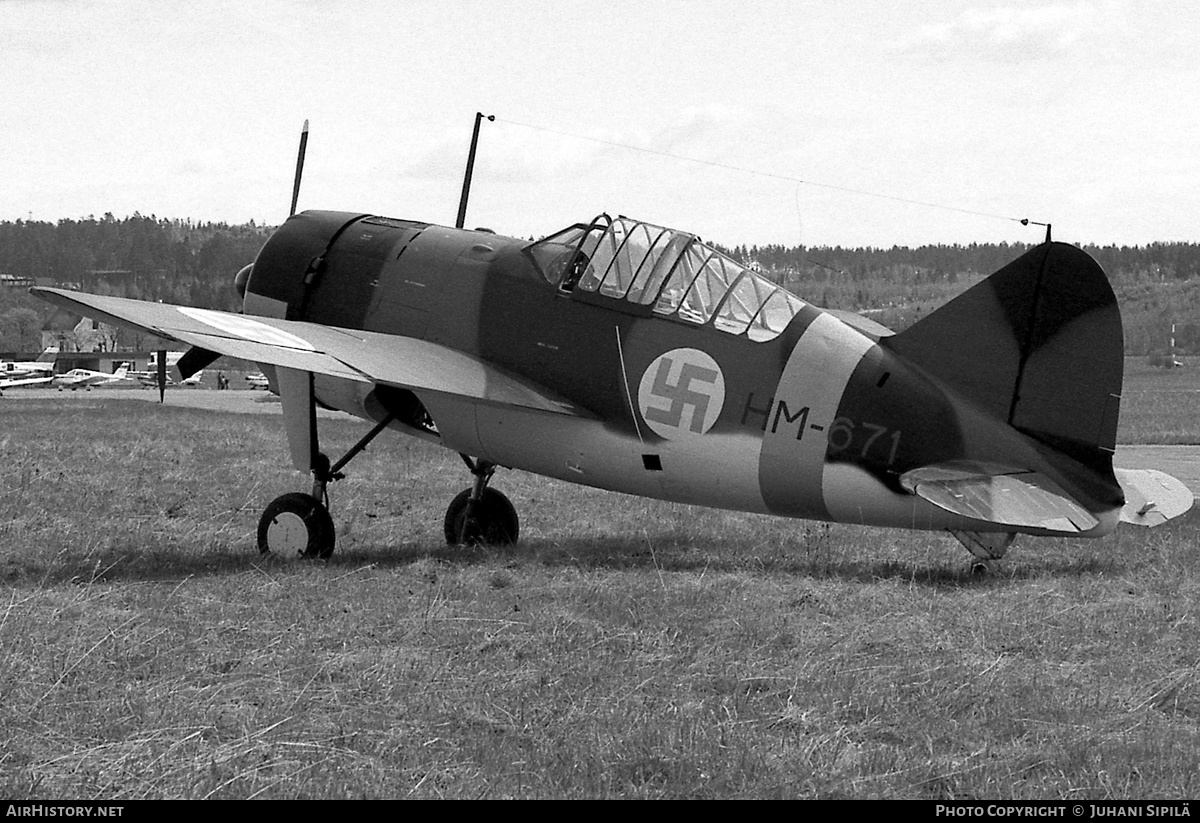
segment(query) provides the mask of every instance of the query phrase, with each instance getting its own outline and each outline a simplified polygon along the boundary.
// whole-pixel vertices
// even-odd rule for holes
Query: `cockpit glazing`
[[[526,251],[549,282],[568,294],[578,289],[641,306],[652,305],[655,315],[697,325],[709,324],[726,333],[744,335],[759,343],[777,337],[806,303],[689,234],[623,217],[599,216],[589,224],[577,224],[526,246]]]

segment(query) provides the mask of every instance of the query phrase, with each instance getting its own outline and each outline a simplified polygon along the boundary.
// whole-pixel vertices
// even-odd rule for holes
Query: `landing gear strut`
[[[519,520],[515,508],[504,494],[488,486],[496,467],[494,463],[481,459],[473,461],[467,455],[461,455],[475,478],[472,487],[459,493],[450,504],[447,510],[444,523],[444,532],[447,545],[507,545],[515,543],[519,536]]]
[[[334,526],[328,510],[328,484],[343,477],[341,470],[381,432],[396,420],[418,430],[432,431],[432,421],[416,397],[406,392],[393,392],[385,406],[389,414],[333,465],[320,450],[317,434],[316,399],[313,373],[297,369],[276,367],[276,378],[293,466],[312,475],[311,494],[291,493],[277,498],[264,511],[257,530],[257,543],[260,553],[284,556],[325,559],[333,554],[335,539]],[[506,496],[488,486],[497,465],[485,459],[474,460],[464,454],[463,458],[474,477],[473,485],[455,497],[447,510],[444,523],[445,538],[449,545],[476,544],[504,545],[516,542],[519,535],[519,521],[515,509]]]
[[[328,559],[333,553],[335,545],[335,528],[328,510],[328,483],[345,478],[340,471],[395,419],[395,415],[388,415],[331,467],[328,457],[316,449],[315,442],[310,462],[313,481],[310,494],[290,493],[278,497],[267,506],[260,519],[257,532],[257,545],[260,552],[285,557],[300,557],[308,559]]]
[[[972,554],[971,573],[975,576],[987,576],[998,570],[1000,559],[1004,556],[1016,537],[1015,533],[985,533],[957,530],[950,530],[951,534]]]

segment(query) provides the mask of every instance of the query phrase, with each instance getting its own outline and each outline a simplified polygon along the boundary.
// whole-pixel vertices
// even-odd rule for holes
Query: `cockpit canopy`
[[[777,337],[805,304],[795,296],[703,243],[694,235],[626,218],[601,215],[589,224],[577,224],[529,245],[526,250],[548,281],[568,293],[577,289],[652,308],[654,314],[697,325],[708,324],[729,334],[745,334],[757,343]]]

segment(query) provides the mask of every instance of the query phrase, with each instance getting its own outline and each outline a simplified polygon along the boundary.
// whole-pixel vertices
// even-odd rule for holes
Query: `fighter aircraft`
[[[67,389],[75,390],[81,388],[90,389],[98,386],[133,382],[132,378],[128,376],[128,364],[123,363],[114,373],[108,373],[79,368],[57,375],[52,378],[51,386],[60,390]]]
[[[1017,533],[1100,538],[1124,522],[1153,526],[1187,512],[1194,498],[1181,482],[1160,472],[1113,469],[1123,365],[1122,326],[1116,300],[1101,267],[1077,247],[1047,240],[900,334],[855,314],[824,310],[750,270],[692,234],[625,217],[598,216],[533,242],[494,233],[357,213],[306,210],[289,218],[234,280],[242,299],[242,314],[40,288],[32,292],[69,310],[193,346],[176,366],[183,376],[223,355],[256,361],[280,396],[291,459],[313,479],[309,493],[287,493],[267,505],[256,532],[259,551],[328,558],[336,543],[326,487],[385,428],[433,442],[461,454],[474,479],[448,506],[443,528],[447,543],[509,543],[519,538],[519,517],[508,498],[489,484],[498,465],[650,498],[780,516],[898,528],[948,531],[985,565],[1003,556]],[[333,463],[319,448],[316,406],[341,409],[375,424],[359,443]]]

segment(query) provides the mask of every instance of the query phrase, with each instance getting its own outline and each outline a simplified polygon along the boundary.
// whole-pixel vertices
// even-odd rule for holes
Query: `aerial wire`
[[[1016,217],[892,195],[796,177],[784,174],[676,154],[671,152],[558,130],[499,117],[494,118],[498,122],[561,136],[644,153],[757,176],[792,182],[802,185],[898,202],[910,205],[914,205],[1028,225],[1048,226],[1047,223]]]

